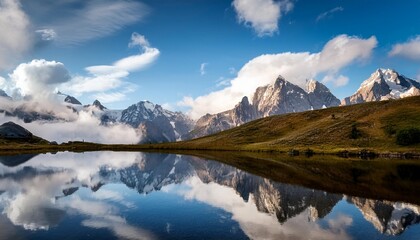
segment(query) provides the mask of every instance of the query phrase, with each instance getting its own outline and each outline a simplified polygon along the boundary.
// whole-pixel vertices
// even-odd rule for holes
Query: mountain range
[[[185,114],[166,110],[162,106],[146,101],[141,101],[123,110],[112,110],[105,107],[97,99],[90,105],[84,105],[74,97],[58,92],[59,95],[64,97],[63,101],[75,112],[90,110],[94,116],[99,118],[103,125],[118,123],[126,124],[136,129],[142,136],[141,143],[152,143],[169,142],[192,139],[205,136],[226,130],[260,118],[289,113],[320,109],[324,108],[368,102],[402,98],[420,95],[420,83],[404,76],[391,69],[377,69],[368,79],[364,81],[355,93],[341,101],[333,95],[325,85],[313,79],[307,80],[305,90],[280,76],[271,84],[257,88],[250,100],[246,95],[233,109],[215,114],[207,114],[194,121]],[[18,107],[14,109],[0,109],[7,116],[13,116],[22,119],[26,122],[40,121],[64,120],[51,113],[40,112],[22,107]],[[4,91],[0,91],[0,97],[11,99]]]

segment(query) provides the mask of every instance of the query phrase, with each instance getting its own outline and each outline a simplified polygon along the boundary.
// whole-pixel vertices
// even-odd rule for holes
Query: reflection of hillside
[[[6,166],[11,167],[17,166],[27,161],[28,161],[37,155],[38,154],[22,154],[20,155],[11,155],[1,156],[0,154],[0,163],[1,163]]]

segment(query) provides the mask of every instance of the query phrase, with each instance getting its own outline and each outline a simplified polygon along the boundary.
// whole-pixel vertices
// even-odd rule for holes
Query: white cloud
[[[135,71],[139,71],[144,69],[157,60],[158,56],[160,55],[160,51],[156,48],[151,47],[150,44],[144,36],[134,32],[128,45],[130,47],[140,47],[141,51],[139,54],[120,59],[111,65],[100,65],[87,67],[85,70],[92,76],[78,76],[72,79],[73,80],[64,86],[64,90],[76,95],[79,95],[85,93],[92,93],[96,92],[96,98],[106,103],[119,101],[125,99],[126,94],[133,91],[134,85],[123,80],[132,72]],[[112,90],[112,92],[106,92]]]
[[[130,56],[126,58],[121,59],[114,63],[114,66],[120,69],[132,72],[133,71],[138,71],[144,69],[155,61],[156,61],[160,53],[158,49],[154,48],[148,48],[141,54]]]
[[[178,104],[190,107],[190,116],[195,119],[207,113],[216,113],[230,109],[244,96],[251,98],[256,88],[274,82],[278,75],[282,75],[287,80],[302,87],[305,86],[306,79],[315,78],[320,74],[337,75],[342,68],[358,60],[363,60],[369,58],[377,43],[376,37],[373,36],[367,39],[363,39],[344,35],[340,35],[327,42],[321,52],[315,53],[304,52],[296,53],[290,53],[268,54],[262,55],[251,60],[242,67],[238,73],[236,78],[230,81],[230,86],[218,91],[213,92],[196,98],[186,97]],[[345,79],[341,78],[341,84],[343,84]]]
[[[207,67],[208,63],[202,63],[200,66],[200,73],[202,76],[206,74],[206,65]]]
[[[418,37],[411,39],[404,43],[401,43],[393,45],[392,50],[388,53],[390,57],[391,56],[400,56],[415,60],[420,60],[420,36],[416,36]]]
[[[345,76],[341,75],[338,76],[334,75],[328,75],[324,77],[322,81],[323,83],[327,83],[331,82],[333,83],[335,87],[341,87],[347,85],[349,81],[349,78]]]
[[[324,12],[319,15],[318,16],[316,19],[317,22],[328,17],[332,16],[332,14],[336,13],[334,12],[339,12],[344,11],[344,8],[340,6],[338,7],[336,7],[328,11]]]
[[[0,0],[0,30],[2,33],[0,39],[0,70],[7,69],[13,65],[14,61],[20,57],[32,47],[32,35],[30,32],[30,23],[28,17],[22,9],[20,4],[18,0]]]
[[[231,81],[231,79],[223,78],[225,77],[221,77],[215,82],[217,82],[216,87],[227,86],[229,86]]]
[[[63,83],[69,81],[71,77],[70,77],[69,73],[62,63],[53,61],[47,61],[43,59],[37,59],[30,62],[21,64],[9,75],[15,86],[20,92],[23,96],[27,95],[31,95],[35,97],[39,96],[40,97],[52,93],[51,89],[54,89],[58,84]]]
[[[79,95],[84,93],[103,92],[115,89],[123,85],[123,78],[128,76],[128,72],[121,71],[117,71],[112,73],[100,75],[88,76],[76,76],[69,82],[62,87],[63,91],[73,93],[71,94]]]
[[[53,2],[47,10],[42,3],[28,3],[33,9],[38,10],[39,14],[52,17],[47,19],[42,22],[37,23],[45,28],[53,30],[56,34],[56,43],[64,45],[76,45],[91,40],[107,36],[127,26],[137,22],[144,18],[149,12],[148,7],[141,3],[136,1],[122,0],[118,1],[106,0],[101,1],[74,1],[80,6],[76,9],[67,2]],[[58,16],[57,12],[61,13]]]
[[[132,34],[131,41],[129,44],[129,47],[134,47],[139,46],[143,48],[147,48],[150,47],[150,43],[148,41],[145,37],[145,36],[139,34],[135,32]]]
[[[55,40],[57,36],[56,32],[52,29],[39,29],[41,30],[36,30],[35,32],[41,35],[41,39],[45,41],[50,41]]]
[[[7,84],[6,79],[0,76],[0,90],[4,90],[2,89],[6,88]]]
[[[283,13],[287,13],[289,11],[293,8],[293,3],[288,0],[279,1],[281,2],[270,0],[235,0],[231,3],[237,14],[238,21],[248,26],[252,27],[255,31],[260,37],[268,35],[269,36],[278,31],[278,23]]]

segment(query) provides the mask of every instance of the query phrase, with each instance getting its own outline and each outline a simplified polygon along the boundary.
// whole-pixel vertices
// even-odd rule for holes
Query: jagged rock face
[[[307,89],[306,90],[308,94],[309,100],[314,109],[319,109],[329,107],[339,106],[340,104],[340,100],[334,96],[326,86],[319,82],[314,80],[308,80],[307,84],[306,85]]]
[[[82,105],[80,101],[79,101],[75,98],[71,96],[67,95],[67,96],[64,100],[65,102],[76,105]]]
[[[120,122],[125,123],[135,128],[139,128],[143,134],[143,138],[142,142],[169,142],[179,140],[181,136],[191,130],[193,123],[187,116],[179,112],[172,112],[164,109],[159,105],[146,101],[142,101],[122,111],[121,115]]]
[[[98,109],[102,111],[108,108],[106,108],[106,107],[101,104],[98,100],[95,100],[92,105],[98,108]]]
[[[253,98],[253,104],[262,117],[282,114],[294,112],[300,112],[305,111],[313,109],[312,108],[308,95],[303,89],[285,80],[283,77],[279,76],[273,85],[272,84],[262,87],[257,88]]]
[[[247,97],[244,97],[240,103],[230,110],[216,114],[206,114],[198,120],[193,131],[183,136],[183,139],[191,139],[212,134],[232,128],[254,120],[260,118],[269,116],[294,112],[298,112],[334,106],[338,106],[340,102],[329,90],[326,86],[314,80],[308,81],[308,90],[306,91],[299,87],[285,80],[283,77],[279,76],[274,84],[267,85],[263,87],[259,87],[254,94],[252,104],[250,104]]]
[[[26,129],[17,124],[16,124],[12,122],[6,122],[0,126],[0,138],[9,139],[25,139],[23,140],[31,139],[33,136],[33,134]]]
[[[396,204],[391,202],[385,201],[371,200],[362,198],[354,197],[350,197],[348,201],[358,207],[362,213],[365,219],[372,223],[375,228],[382,233],[385,233],[391,235],[398,235],[405,231],[406,228],[410,225],[416,224],[420,223],[420,209],[418,206],[409,204]]]
[[[182,135],[182,139],[190,139],[208,135],[212,134],[235,127],[256,119],[259,117],[256,110],[254,106],[250,104],[248,99],[246,96],[232,109],[221,113],[215,114],[207,114],[200,118],[197,122],[195,127],[193,131],[183,136]]]
[[[143,137],[141,141],[141,143],[158,143],[176,141],[175,133],[174,129],[168,120],[168,119],[163,116],[158,116],[152,120],[147,120],[139,124],[138,128],[139,128],[141,132]]]
[[[5,91],[0,89],[0,97],[4,97],[10,99],[11,99],[10,96],[9,97]]]
[[[232,117],[234,126],[238,126],[248,122],[256,119],[260,117],[259,116],[257,112],[255,107],[249,103],[249,101],[247,97],[243,97],[242,101],[238,104],[235,107],[232,111],[233,111],[233,115]]]
[[[362,83],[359,89],[351,96],[344,99],[341,104],[346,105],[361,103],[365,102],[378,101],[392,99],[397,99],[411,96],[415,96],[420,95],[420,83],[414,80],[408,78],[391,69],[378,69],[366,80]]]

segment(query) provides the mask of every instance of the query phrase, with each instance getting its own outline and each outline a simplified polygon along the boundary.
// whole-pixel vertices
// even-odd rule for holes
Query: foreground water
[[[0,157],[0,239],[249,239],[420,239],[420,206],[414,204],[358,197],[322,191],[273,181],[218,162],[184,155],[102,152],[86,153],[65,153]]]

